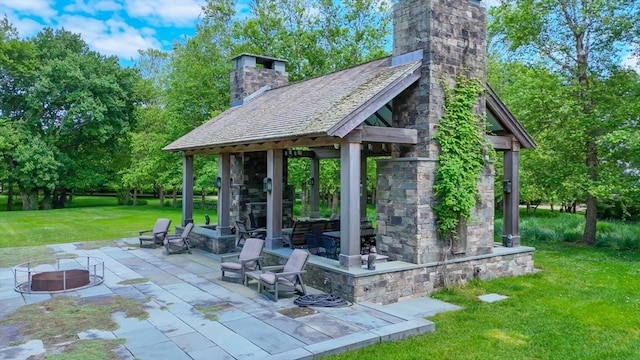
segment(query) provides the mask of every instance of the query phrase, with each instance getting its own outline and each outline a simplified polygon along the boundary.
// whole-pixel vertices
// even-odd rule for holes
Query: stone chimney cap
[[[256,63],[261,63],[261,61],[259,60],[270,61],[277,61],[286,63],[288,61],[283,59],[272,57],[262,55],[258,55],[247,53],[242,53],[232,58],[231,60],[235,60],[240,58],[244,56],[256,58]]]

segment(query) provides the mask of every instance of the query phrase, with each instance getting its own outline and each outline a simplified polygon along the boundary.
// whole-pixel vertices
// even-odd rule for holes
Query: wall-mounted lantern
[[[220,190],[222,181],[221,177],[218,176],[215,181],[215,186],[218,190],[219,188]]]
[[[273,188],[272,179],[268,177],[265,177],[263,180],[263,191],[266,192],[271,193]]]
[[[511,180],[504,180],[503,183],[503,191],[508,194],[512,192],[512,184]]]

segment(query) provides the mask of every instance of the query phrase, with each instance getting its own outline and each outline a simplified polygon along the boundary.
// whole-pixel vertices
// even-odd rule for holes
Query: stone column
[[[227,235],[231,234],[230,215],[231,185],[230,172],[231,174],[230,153],[222,153],[218,155],[218,175],[221,179],[220,188],[218,191],[218,216],[217,231],[219,235]]]
[[[505,245],[508,236],[511,235],[512,237],[513,246],[520,246],[519,221],[519,143],[513,139],[512,149],[504,153],[504,173],[503,188],[504,196],[503,233],[502,238]]]
[[[283,150],[279,149],[269,149],[267,152],[267,179],[270,179],[271,185],[271,191],[267,191],[267,234],[265,246],[270,249],[282,248],[282,221],[283,165]]]
[[[340,216],[341,236],[340,242],[341,248],[339,257],[340,267],[347,269],[361,267],[360,240],[360,144],[353,142],[345,142],[340,145],[341,149],[341,189],[340,194],[341,218]]]
[[[194,181],[193,176],[193,155],[188,155],[184,154],[183,157],[183,177],[182,200],[182,226],[185,226],[189,223],[193,223],[193,185]]]
[[[311,180],[310,199],[310,210],[311,208],[310,217],[313,218],[319,218],[320,214],[319,209],[319,173],[320,169],[319,164],[319,158],[313,157],[311,160],[310,176]]]

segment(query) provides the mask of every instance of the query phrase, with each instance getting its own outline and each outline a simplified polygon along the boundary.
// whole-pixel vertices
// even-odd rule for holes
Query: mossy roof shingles
[[[412,71],[417,62],[412,62],[390,68],[391,58],[387,57],[290,85],[270,90],[243,105],[231,108],[193,130],[164,148],[165,150],[174,151],[227,146],[314,136],[327,136],[327,131],[395,81],[405,76]]]

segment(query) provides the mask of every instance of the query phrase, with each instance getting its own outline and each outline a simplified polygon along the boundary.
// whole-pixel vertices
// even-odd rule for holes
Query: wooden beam
[[[313,153],[314,152],[316,157],[320,159],[335,159],[340,158],[340,150],[334,149],[328,149],[322,148],[320,149],[313,149]]]
[[[410,129],[387,127],[368,126],[364,126],[363,129],[362,142],[382,142],[389,143],[412,144],[418,144],[418,134],[416,129]]]
[[[512,142],[511,137],[506,136],[502,136],[486,135],[487,140],[489,140],[492,144],[494,149],[497,150],[511,150],[512,146]]]
[[[195,155],[216,154],[228,152],[229,153],[264,151],[271,149],[285,149],[297,147],[310,147],[333,146],[333,144],[338,144],[343,140],[333,136],[319,136],[315,137],[310,137],[295,139],[291,139],[239,145],[230,145],[218,147],[204,148],[184,151],[186,155]]]

